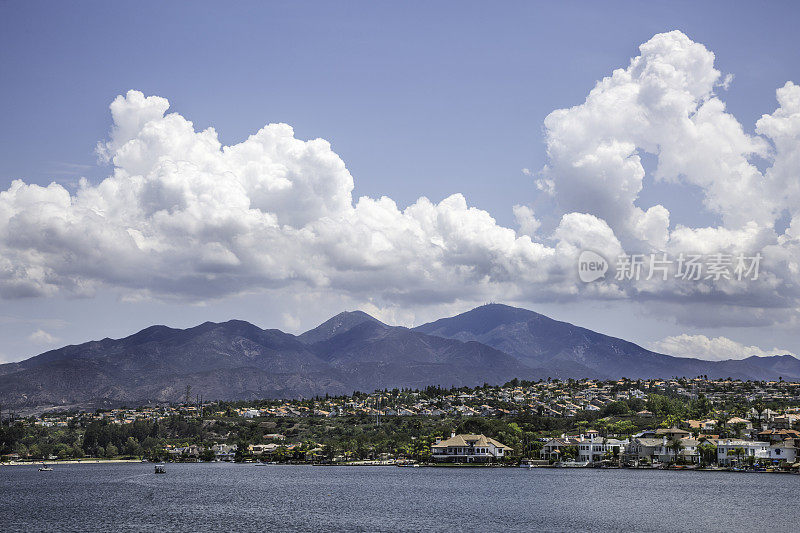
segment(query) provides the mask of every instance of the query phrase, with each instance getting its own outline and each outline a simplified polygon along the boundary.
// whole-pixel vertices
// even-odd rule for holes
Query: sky
[[[795,43],[800,9],[794,2],[772,2],[768,13],[754,3],[430,2],[265,2],[214,3],[0,2],[0,360],[17,361],[58,346],[127,335],[155,323],[181,327],[236,318],[298,334],[343,310],[362,309],[389,323],[412,326],[492,301],[524,307],[674,355],[719,359],[800,352],[800,87],[800,48]],[[762,257],[758,279],[680,279],[675,269],[680,255]],[[668,279],[614,279],[622,256],[665,254],[671,263]],[[578,257],[589,249],[609,261],[606,277],[586,283],[578,278]]]

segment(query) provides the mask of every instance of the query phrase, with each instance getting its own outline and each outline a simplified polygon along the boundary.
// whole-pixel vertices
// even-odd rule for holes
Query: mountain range
[[[430,385],[457,386],[502,383],[511,379],[654,377],[691,376],[800,380],[800,360],[789,355],[714,362],[655,353],[634,344],[523,309],[493,303],[411,329],[387,325],[361,311],[341,313],[315,328],[297,336],[274,329],[263,330],[245,321],[209,322],[184,330],[155,325],[123,339],[104,339],[52,350],[20,362],[0,365],[0,405],[27,409],[53,406],[90,408],[182,400],[187,386],[206,399],[294,398],[330,394],[334,395],[393,387],[420,388]]]

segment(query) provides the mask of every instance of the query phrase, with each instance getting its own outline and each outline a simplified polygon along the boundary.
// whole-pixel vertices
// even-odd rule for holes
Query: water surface
[[[621,531],[750,531],[768,528],[779,531],[798,531],[800,516],[800,476],[793,475],[633,470],[350,467],[262,466],[212,463],[208,464],[168,464],[166,475],[155,475],[151,464],[56,465],[53,472],[38,472],[36,466],[0,466],[0,530],[5,531],[242,531]]]

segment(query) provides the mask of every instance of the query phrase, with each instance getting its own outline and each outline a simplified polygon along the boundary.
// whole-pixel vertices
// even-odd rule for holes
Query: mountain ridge
[[[413,328],[388,325],[361,311],[344,312],[297,336],[275,329],[262,329],[246,321],[207,322],[185,329],[154,325],[119,339],[106,338],[51,350],[19,362],[0,365],[0,402],[5,406],[103,406],[181,400],[187,383],[204,398],[225,400],[300,397],[397,387],[420,388],[430,385],[451,386],[498,384],[510,379],[660,377],[708,375],[744,379],[800,379],[800,360],[790,355],[715,361],[675,357],[653,352],[628,341],[555,320],[535,312],[499,304],[491,304]]]

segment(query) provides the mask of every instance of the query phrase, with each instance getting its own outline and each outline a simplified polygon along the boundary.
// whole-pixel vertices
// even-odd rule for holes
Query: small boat
[[[166,472],[165,465],[163,464],[158,464],[156,465],[155,466],[155,474],[165,474]]]
[[[551,466],[549,461],[540,459],[522,459],[519,466],[521,468],[529,469],[533,468],[542,467],[547,467]]]
[[[53,471],[53,468],[45,465],[43,462],[41,467],[39,467],[38,471],[42,472],[43,471]]]
[[[555,465],[562,468],[584,468],[588,466],[589,462],[587,461],[563,461]]]

